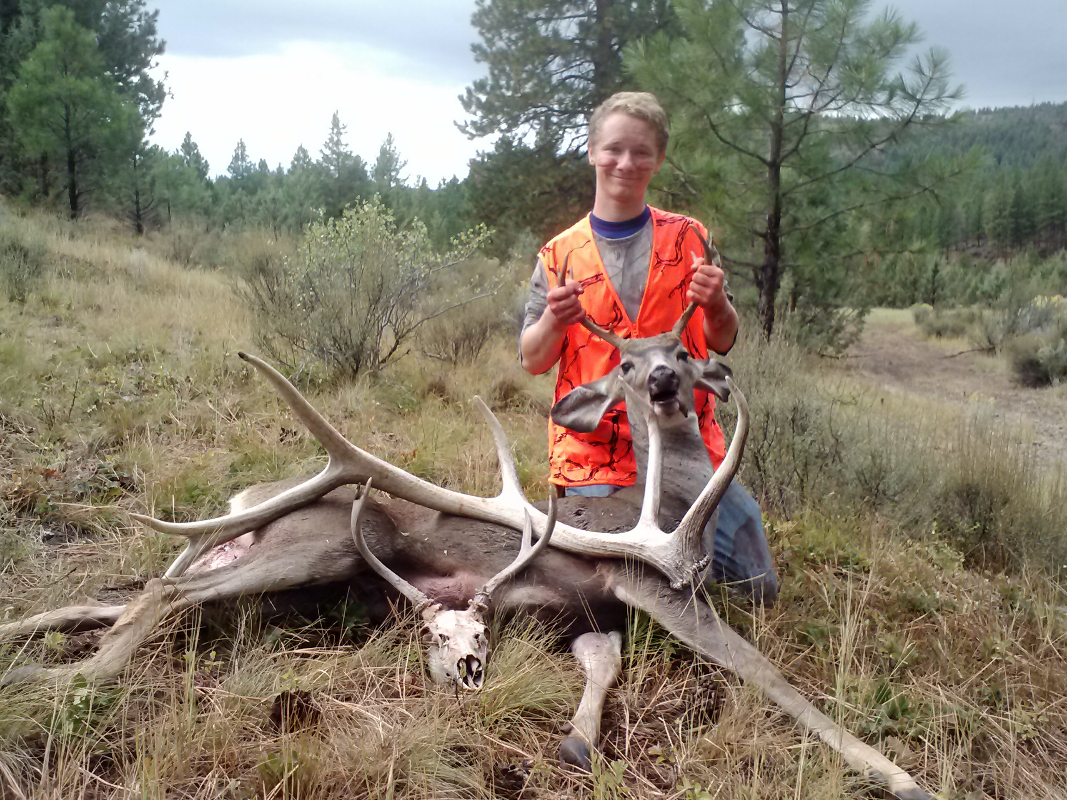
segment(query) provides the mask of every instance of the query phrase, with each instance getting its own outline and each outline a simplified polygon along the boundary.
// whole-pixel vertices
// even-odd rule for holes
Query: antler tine
[[[749,409],[746,398],[737,388],[731,378],[727,377],[726,382],[737,407],[737,421],[733,438],[725,458],[695,502],[685,515],[674,532],[684,552],[699,553],[703,551],[702,534],[708,521],[720,502],[739,467],[749,425]],[[705,554],[701,563],[698,564],[698,570],[703,568],[712,554]]]
[[[579,323],[591,333],[607,342],[620,351],[625,347],[626,340],[611,331],[606,330],[597,325],[586,315]],[[568,264],[570,253],[568,252],[564,257],[560,271],[559,284],[561,287],[566,283],[568,268]]]
[[[637,529],[659,531],[659,515],[661,495],[663,452],[661,432],[658,419],[652,406],[642,394],[633,390],[628,383],[623,383],[626,405],[631,411],[642,415],[646,421],[647,455],[644,479],[644,491],[640,516]]]
[[[533,521],[529,512],[526,512],[521,545],[519,553],[512,563],[493,577],[476,593],[470,602],[470,607],[483,611],[487,609],[493,593],[504,583],[523,569],[547,547],[555,527],[557,511],[556,495],[551,494],[549,498],[549,506],[545,529],[535,545],[530,546],[532,541]]]
[[[501,473],[502,485],[501,498],[512,498],[521,503],[525,503],[517,468],[514,458],[507,441],[506,435],[498,419],[492,411],[479,396],[475,394],[473,398],[474,404],[489,428],[496,450]]]
[[[362,532],[361,519],[365,503],[371,492],[373,480],[369,478],[353,503],[351,518],[351,536],[362,557],[380,576],[410,601],[415,608],[417,614],[435,604],[429,597],[391,570],[370,551]]]
[[[704,249],[705,258],[705,262],[709,264],[713,264],[721,268],[721,258],[715,246],[710,242],[710,238],[707,239],[698,233],[700,239]],[[672,329],[672,333],[676,336],[680,337],[685,328],[688,324],[697,307],[696,302],[690,302],[681,316]]]

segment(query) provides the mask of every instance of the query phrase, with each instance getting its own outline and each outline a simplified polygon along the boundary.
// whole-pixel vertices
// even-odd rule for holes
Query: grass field
[[[412,619],[386,629],[367,629],[355,608],[341,606],[318,619],[278,626],[250,607],[186,614],[140,649],[119,685],[0,688],[0,797],[7,798],[386,798],[854,798],[876,796],[821,743],[804,739],[786,716],[732,676],[700,662],[639,614],[630,621],[624,653],[625,678],[609,699],[602,752],[592,776],[573,775],[555,764],[561,725],[574,712],[582,686],[579,669],[546,629],[517,627],[501,631],[485,691],[464,698],[434,688],[424,676]],[[1067,481],[1062,473],[1037,473],[1009,436],[956,408],[881,401],[786,344],[744,339],[730,361],[754,411],[743,478],[762,502],[784,592],[775,608],[760,612],[716,598],[722,614],[825,711],[946,798],[1067,798],[1067,602],[1060,579],[1067,568]],[[163,233],[142,241],[101,220],[75,223],[9,213],[4,222],[41,261],[25,300],[0,299],[0,622],[86,599],[119,603],[161,572],[181,544],[132,526],[129,510],[185,521],[219,513],[229,495],[254,482],[313,472],[323,463],[320,450],[234,352],[250,345],[252,321],[234,289],[246,240],[213,240],[211,263],[187,265]],[[413,353],[379,376],[306,385],[313,402],[358,445],[429,480],[481,494],[496,492],[493,446],[468,399],[485,397],[504,423],[530,497],[547,494],[544,416],[551,398],[550,380],[530,378],[517,366],[513,339],[502,336],[474,366],[449,366]],[[0,674],[20,664],[70,662],[91,652],[97,633],[0,642]],[[303,723],[278,716],[279,697],[293,697],[309,711]]]

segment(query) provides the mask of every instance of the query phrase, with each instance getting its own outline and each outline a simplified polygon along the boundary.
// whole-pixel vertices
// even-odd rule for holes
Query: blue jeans
[[[711,542],[707,529],[704,533],[704,548],[713,552],[712,564],[705,574],[705,579],[728,585],[751,596],[756,603],[771,605],[776,598],[779,590],[778,580],[763,527],[761,510],[758,504],[738,482],[732,480],[719,504],[717,526]],[[566,495],[607,498],[622,487],[612,485],[566,487]]]

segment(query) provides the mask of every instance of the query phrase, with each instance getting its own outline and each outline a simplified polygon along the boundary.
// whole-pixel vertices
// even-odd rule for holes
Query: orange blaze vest
[[[579,280],[584,288],[580,300],[589,318],[602,328],[613,331],[623,338],[644,338],[670,331],[687,305],[686,297],[694,257],[705,255],[700,237],[707,237],[706,228],[690,218],[651,208],[653,231],[652,251],[647,281],[637,320],[631,320],[609,279],[596,245],[588,216],[546,244],[538,254],[546,270],[550,290],[556,287],[564,258],[568,254],[568,281]],[[571,431],[549,421],[550,480],[553,484],[578,486],[595,484],[632,485],[636,480],[636,465],[626,412],[622,404],[607,413],[596,430],[587,434]],[[577,324],[570,327],[565,335],[557,376],[555,402],[580,385],[604,376],[620,362],[616,349]],[[713,464],[717,467],[725,455],[724,436],[714,417],[714,398],[705,391],[696,390],[695,407],[701,431]],[[703,329],[704,311],[698,307],[681,338],[692,356],[703,359],[708,355]]]

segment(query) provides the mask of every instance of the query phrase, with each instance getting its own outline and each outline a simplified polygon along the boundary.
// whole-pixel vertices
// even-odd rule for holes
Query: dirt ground
[[[1023,440],[1030,443],[1035,458],[1045,466],[1067,465],[1067,386],[1039,389],[1024,388],[1016,382],[1007,359],[970,351],[974,345],[962,339],[942,340],[925,338],[913,323],[909,312],[876,310],[869,319],[862,338],[836,366],[847,374],[875,389],[954,406],[972,406],[1018,429]]]

